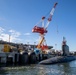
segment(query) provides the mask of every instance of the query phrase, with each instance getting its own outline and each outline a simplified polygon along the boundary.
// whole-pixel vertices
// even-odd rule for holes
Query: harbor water
[[[14,66],[10,67],[12,66],[6,67],[0,67],[0,75],[76,75],[76,60],[74,61],[73,61],[66,63],[61,63],[50,65],[43,65],[37,64],[33,64],[22,66]]]

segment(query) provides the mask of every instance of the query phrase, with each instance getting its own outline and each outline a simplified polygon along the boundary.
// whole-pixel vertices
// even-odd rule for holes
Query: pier
[[[1,54],[0,52],[0,63],[15,63],[19,62],[19,53],[15,52],[10,53],[12,52],[8,52],[6,53],[2,52]]]

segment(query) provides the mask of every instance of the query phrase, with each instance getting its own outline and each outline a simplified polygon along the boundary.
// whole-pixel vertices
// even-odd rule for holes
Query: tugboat
[[[62,45],[62,49],[63,53],[62,56],[57,56],[44,60],[38,63],[41,64],[45,64],[45,65],[49,64],[53,64],[60,63],[69,62],[75,60],[76,60],[76,57],[72,55],[69,54],[69,47],[66,43],[65,37],[63,37]]]

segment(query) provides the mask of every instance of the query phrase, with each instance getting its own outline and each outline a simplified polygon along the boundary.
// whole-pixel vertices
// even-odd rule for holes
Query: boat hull
[[[69,62],[75,60],[76,60],[76,57],[74,56],[57,56],[50,58],[42,61],[38,63],[41,64],[48,65],[49,64],[53,64],[60,63]]]

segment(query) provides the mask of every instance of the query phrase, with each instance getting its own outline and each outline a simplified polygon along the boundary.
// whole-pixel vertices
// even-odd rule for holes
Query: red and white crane
[[[44,45],[45,41],[45,39],[44,34],[48,32],[47,29],[49,25],[50,21],[51,23],[52,17],[53,16],[56,6],[58,3],[55,3],[51,11],[50,10],[50,14],[47,20],[46,26],[45,24],[44,26],[44,21],[46,17],[43,16],[40,22],[42,22],[42,27],[39,27],[38,25],[39,23],[35,26],[34,27],[32,30],[33,33],[39,33],[41,38],[37,46],[38,49],[44,50],[49,47],[46,46],[48,45]]]

